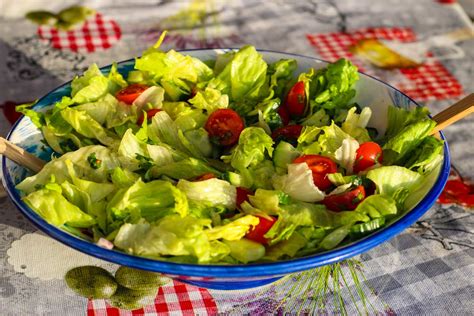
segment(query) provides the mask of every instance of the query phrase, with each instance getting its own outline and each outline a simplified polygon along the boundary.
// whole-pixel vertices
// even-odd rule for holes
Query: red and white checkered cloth
[[[218,312],[217,306],[211,294],[205,289],[186,284],[176,281],[170,281],[169,283],[159,288],[154,304],[145,307],[141,309],[130,311],[116,308],[111,306],[104,300],[89,300],[87,308],[87,316],[107,316],[156,315],[198,315],[202,316],[207,315],[216,315]]]
[[[461,84],[449,72],[439,61],[431,60],[421,66],[414,68],[397,70],[403,78],[403,80],[393,80],[389,82],[415,100],[420,101],[449,99],[459,96],[463,93]],[[373,38],[387,40],[396,40],[404,42],[412,42],[416,40],[416,35],[410,28],[386,27],[372,28],[362,29],[348,33],[307,34],[307,38],[310,43],[325,60],[334,61],[340,58],[345,58],[349,59],[358,66],[360,70],[369,74],[374,75],[374,69],[369,67],[364,67],[363,63],[349,51],[349,47],[353,45],[361,39]]]
[[[69,31],[58,30],[52,26],[43,25],[38,27],[37,33],[41,39],[51,43],[52,47],[57,49],[68,50],[75,52],[93,52],[108,49],[121,38],[121,30],[117,22],[109,18],[102,16],[99,12],[97,14],[89,18],[81,25]]]

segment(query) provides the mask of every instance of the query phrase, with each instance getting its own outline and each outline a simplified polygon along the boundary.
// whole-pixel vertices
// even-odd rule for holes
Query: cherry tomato
[[[149,120],[159,112],[162,111],[159,109],[153,109],[146,111],[147,115],[147,120]],[[144,116],[142,115],[138,118],[137,123],[138,125],[142,125],[144,118]]]
[[[193,181],[202,181],[214,178],[216,178],[216,176],[212,173],[206,173],[204,174],[203,174],[195,178]]]
[[[303,81],[298,81],[290,90],[286,98],[285,105],[291,117],[301,117],[304,113],[306,108],[306,104],[305,85]]]
[[[262,244],[266,244],[269,242],[268,241],[264,236],[271,228],[276,221],[276,219],[272,217],[272,219],[270,220],[266,218],[258,216],[259,220],[259,224],[251,229],[246,235],[246,238],[259,243]]]
[[[118,91],[115,96],[118,100],[127,104],[132,104],[138,97],[142,93],[147,89],[150,88],[146,85],[140,84],[132,84]]]
[[[382,163],[383,157],[383,153],[381,147],[377,143],[373,142],[367,142],[360,145],[356,152],[356,159],[354,165],[354,173],[358,173],[374,165],[378,162],[378,163]]]
[[[324,190],[328,189],[332,184],[326,175],[337,172],[337,166],[335,162],[328,158],[323,156],[315,155],[304,155],[295,159],[292,163],[306,163],[311,170],[312,170],[313,180],[314,183],[319,189]]]
[[[205,129],[209,134],[211,140],[220,145],[225,146],[229,146],[234,145],[238,141],[240,134],[244,128],[244,124],[239,114],[234,111],[230,109],[220,109],[213,112],[209,117],[205,125]]]
[[[329,210],[336,212],[347,210],[354,210],[357,206],[366,196],[364,186],[361,185],[350,191],[338,194],[331,195],[326,197],[322,202]]]
[[[280,140],[292,141],[296,141],[300,135],[302,131],[303,127],[302,125],[290,125],[282,127],[276,129],[272,132],[272,136],[273,140],[277,141]]]
[[[280,116],[280,117],[282,121],[283,125],[287,126],[290,120],[290,116],[288,111],[285,106],[281,105],[278,109],[277,111]]]
[[[466,195],[470,193],[470,187],[464,183],[460,180],[448,180],[444,188],[443,192],[453,196],[457,196]]]
[[[253,194],[251,190],[241,187],[237,187],[236,190],[237,193],[236,198],[236,204],[238,209],[240,209],[240,206],[243,202],[248,201],[249,201],[248,196],[252,194]]]

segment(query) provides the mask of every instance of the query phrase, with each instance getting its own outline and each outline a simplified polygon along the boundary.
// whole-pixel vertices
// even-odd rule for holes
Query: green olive
[[[113,306],[122,309],[132,310],[140,308],[153,303],[156,296],[158,289],[156,288],[153,292],[148,291],[144,291],[134,290],[120,286],[119,286],[117,290],[114,295],[110,298],[109,303]]]
[[[65,24],[75,24],[81,22],[82,22],[90,15],[94,13],[95,13],[95,11],[89,8],[84,7],[80,6],[73,6],[60,11],[58,14],[59,19]]]
[[[54,25],[57,21],[58,20],[56,15],[50,12],[46,11],[33,11],[26,14],[26,18],[35,23],[41,25]]]
[[[145,291],[150,289],[154,290],[163,285],[167,283],[170,280],[158,273],[136,269],[128,267],[122,266],[118,268],[115,274],[115,278],[117,283],[122,286],[130,289],[137,290]]]
[[[83,266],[81,267],[73,268],[66,273],[65,280],[69,287],[78,294],[85,297],[94,299],[109,298],[116,292],[118,286],[113,277],[109,272],[102,268],[94,266]]]

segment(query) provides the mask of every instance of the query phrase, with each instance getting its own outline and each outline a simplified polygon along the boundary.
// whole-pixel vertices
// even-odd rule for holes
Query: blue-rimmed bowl
[[[430,185],[421,187],[410,203],[413,207],[400,218],[386,227],[360,240],[333,250],[296,259],[270,263],[238,265],[209,265],[181,264],[155,260],[129,255],[119,251],[105,249],[53,226],[49,224],[25,204],[21,199],[20,193],[14,186],[28,175],[27,170],[4,157],[2,159],[3,183],[12,201],[20,211],[40,229],[55,239],[77,250],[104,260],[131,267],[159,272],[184,282],[211,289],[239,289],[256,287],[270,283],[288,274],[334,263],[354,256],[367,251],[397,235],[423,215],[434,203],[441,192],[449,176],[450,162],[448,147],[445,142],[444,149],[444,158],[441,164],[429,177]],[[404,108],[412,108],[420,105],[407,96],[389,85],[365,74],[360,74],[360,79],[356,86],[357,95],[354,101],[364,107],[369,106],[373,112],[369,125],[383,134],[387,125],[387,111],[389,104]],[[40,132],[32,123],[29,118],[22,117],[12,128],[7,138],[32,153],[48,161],[52,151],[40,142],[43,138]],[[298,63],[298,73],[307,71],[309,67],[320,68],[325,67],[328,63],[311,57],[268,51],[260,51],[267,62],[273,62],[285,58],[295,58]],[[64,96],[70,94],[70,81],[41,98],[35,106],[35,110],[44,111]],[[189,50],[182,53],[204,60],[215,59],[216,55],[229,50],[212,50]],[[134,68],[134,59],[118,63],[118,70],[125,75]],[[105,74],[110,70],[110,65],[101,69]]]

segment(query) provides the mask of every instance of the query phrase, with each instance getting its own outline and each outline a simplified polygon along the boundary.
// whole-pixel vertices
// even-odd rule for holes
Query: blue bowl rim
[[[364,238],[339,248],[321,253],[295,259],[276,262],[239,265],[211,265],[176,263],[135,256],[114,250],[110,250],[100,247],[93,243],[78,238],[48,223],[24,203],[16,190],[15,185],[6,166],[6,157],[2,156],[2,163],[3,179],[6,185],[6,190],[10,198],[18,209],[38,228],[58,241],[83,253],[111,262],[136,268],[164,273],[169,275],[197,277],[226,278],[230,279],[268,277],[280,275],[284,275],[338,262],[362,253],[392,238],[414,223],[419,218],[432,206],[441,193],[448,178],[450,170],[450,158],[449,149],[444,134],[440,132],[441,138],[444,142],[444,160],[437,179],[432,188],[417,206],[389,226]],[[257,51],[311,59],[318,62],[328,63],[329,62],[314,57],[291,53],[260,49]],[[416,105],[420,106],[417,102],[391,85],[363,72],[358,73],[371,78],[400,93]],[[226,51],[233,50],[237,48],[223,48],[219,49],[196,49],[180,50],[184,53],[195,51],[214,51],[219,50]],[[39,103],[60,88],[70,85],[71,80],[53,89],[37,101]],[[23,117],[21,117],[12,127],[7,136],[8,141]],[[121,64],[132,62],[133,58],[116,63]],[[102,70],[111,68],[111,64],[100,68]]]

